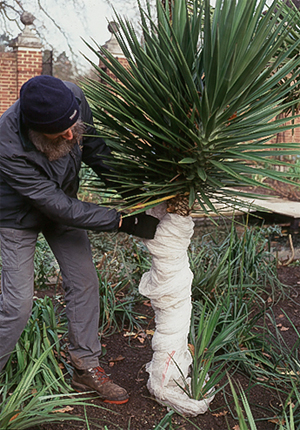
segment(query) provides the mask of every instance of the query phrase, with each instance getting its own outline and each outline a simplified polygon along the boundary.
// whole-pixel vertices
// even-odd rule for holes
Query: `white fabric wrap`
[[[187,251],[194,228],[194,224],[191,217],[185,217],[175,214],[166,213],[166,205],[162,204],[146,212],[160,219],[154,239],[144,241],[152,256],[152,266],[149,272],[143,274],[139,287],[140,294],[150,298],[155,314],[156,329],[152,340],[153,356],[152,361],[145,366],[149,376],[147,388],[160,404],[168,406],[185,415],[194,416],[205,413],[213,397],[200,401],[189,398],[179,386],[184,387],[184,382],[178,367],[189,383],[188,370],[192,362],[192,358],[188,348],[188,340],[191,312],[191,287],[193,276],[189,266]]]

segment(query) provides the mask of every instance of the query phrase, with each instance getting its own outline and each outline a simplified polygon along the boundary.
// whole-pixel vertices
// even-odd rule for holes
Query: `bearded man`
[[[128,401],[128,392],[111,381],[99,365],[101,346],[98,337],[99,307],[99,286],[86,229],[96,231],[123,231],[144,238],[153,238],[159,220],[143,214],[122,219],[117,211],[77,199],[79,180],[78,175],[82,161],[93,169],[103,180],[110,169],[104,163],[110,151],[104,140],[99,137],[94,129],[91,111],[81,89],[74,84],[44,75],[32,78],[22,86],[19,100],[3,114],[0,120],[0,233],[2,264],[0,307],[0,371],[4,367],[31,314],[34,288],[34,253],[38,234],[42,232],[57,260],[60,267],[65,295],[70,359],[74,367],[72,386],[78,391],[96,391],[104,402],[121,404]]]

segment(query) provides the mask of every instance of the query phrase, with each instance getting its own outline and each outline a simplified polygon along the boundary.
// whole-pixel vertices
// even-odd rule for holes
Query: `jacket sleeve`
[[[118,228],[120,216],[116,210],[98,206],[92,203],[84,202],[68,196],[61,190],[56,182],[49,179],[34,163],[30,163],[24,156],[0,156],[0,163],[1,175],[6,182],[10,186],[26,199],[30,203],[49,218],[58,222],[74,227],[99,231],[110,231]]]

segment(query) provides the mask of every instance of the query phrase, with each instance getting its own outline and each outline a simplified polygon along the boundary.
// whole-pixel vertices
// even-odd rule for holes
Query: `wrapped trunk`
[[[140,293],[149,298],[155,313],[156,329],[152,340],[153,356],[152,361],[148,363],[146,369],[149,374],[147,387],[159,403],[173,408],[180,413],[191,416],[195,416],[206,412],[213,396],[202,400],[191,399],[181,388],[185,386],[184,381],[189,382],[188,374],[192,359],[188,346],[188,338],[192,306],[191,301],[191,287],[193,275],[190,269],[187,251],[194,229],[194,224],[191,217],[167,212],[167,206],[163,203],[147,212],[160,219],[154,240],[144,240],[152,256],[152,266],[149,272],[143,274],[139,287]]]

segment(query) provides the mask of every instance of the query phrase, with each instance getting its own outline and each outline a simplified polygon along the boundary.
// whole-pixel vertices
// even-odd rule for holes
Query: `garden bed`
[[[151,341],[154,325],[154,314],[149,301],[145,299],[136,305],[133,310],[136,314],[136,320],[144,323],[141,330],[124,327],[120,332],[102,336],[102,343],[105,354],[102,358],[101,363],[114,381],[127,389],[131,397],[127,404],[119,406],[105,404],[97,399],[92,399],[93,403],[104,407],[104,410],[91,407],[86,408],[90,430],[101,428],[110,430],[114,429],[145,430],[159,428],[190,430],[194,429],[209,430],[225,429],[239,430],[231,392],[228,385],[224,392],[219,392],[211,404],[208,412],[195,418],[187,418],[175,413],[171,416],[166,416],[168,410],[156,402],[150,395],[146,386],[148,375],[145,369],[146,363],[150,361],[152,356]],[[288,291],[289,298],[283,298],[275,305],[270,298],[265,297],[270,306],[273,310],[278,328],[288,346],[292,348],[298,339],[296,332],[291,328],[292,323],[300,332],[300,268],[295,262],[292,266],[278,266],[278,277],[282,283],[289,286]],[[240,384],[246,392],[256,424],[258,430],[271,430],[276,429],[278,422],[275,415],[282,407],[280,398],[261,384],[257,385],[242,374],[235,373],[232,379],[235,384]],[[38,428],[44,430],[55,430],[61,428],[65,430],[72,430],[76,428],[85,429],[83,425],[72,421],[59,424],[45,424]],[[83,408],[77,406],[70,413],[84,416]],[[51,289],[43,292],[39,291],[37,295],[54,294]],[[165,418],[165,427],[157,425]],[[210,227],[207,225],[203,228],[208,232]],[[210,226],[211,231],[216,227]],[[97,424],[93,424],[94,419]]]
[[[107,351],[102,360],[102,364],[115,382],[127,388],[130,394],[130,399],[128,403],[120,406],[104,404],[98,400],[92,400],[96,404],[104,406],[106,410],[101,410],[89,408],[87,412],[90,424],[90,430],[100,428],[92,425],[93,418],[110,430],[114,429],[147,430],[154,429],[167,413],[167,409],[159,405],[150,395],[146,387],[147,375],[144,365],[151,360],[152,353],[151,346],[151,334],[144,338],[144,333],[136,333],[131,336],[125,331],[106,337],[102,337],[102,343]],[[280,329],[288,345],[293,346],[298,339],[295,333],[291,328],[291,321],[300,331],[300,267],[295,265],[286,267],[280,267],[277,272],[282,283],[292,286],[291,298],[282,300],[272,307]],[[239,430],[237,422],[232,416],[234,409],[233,404],[226,404],[230,399],[229,386],[226,390],[226,400],[222,393],[217,394],[210,407],[208,412],[195,418],[186,418],[176,414],[171,417],[169,426],[160,428],[188,430],[196,429],[207,430],[224,430],[228,429]],[[252,387],[249,399],[252,412],[256,420],[257,430],[274,430],[278,422],[274,419],[276,410],[280,409],[280,400],[272,393],[261,385]],[[51,424],[40,426],[44,430],[56,430],[60,428],[65,430],[84,429],[82,425],[73,423]],[[136,308],[138,314],[149,316],[149,324],[146,329],[150,331],[153,327],[153,313],[148,301]],[[235,374],[233,381],[242,385],[246,391],[249,386],[249,380],[242,375]],[[83,409],[73,409],[72,413],[77,413],[83,415]],[[272,417],[272,409],[274,409],[274,414]],[[290,322],[285,315],[289,316]]]
[[[106,430],[148,430],[152,429],[187,430],[197,429],[204,430],[239,430],[231,389],[229,385],[217,393],[207,413],[193,418],[184,417],[160,405],[150,395],[146,386],[148,376],[145,367],[152,357],[151,341],[154,328],[154,314],[149,300],[140,296],[137,292],[137,286],[143,272],[149,269],[150,260],[146,250],[139,240],[123,235],[91,234],[94,259],[98,270],[102,316],[101,322],[103,353],[101,364],[114,381],[127,389],[130,395],[129,402],[123,405],[108,405],[91,396],[89,398],[90,403],[99,407],[70,406],[61,408],[63,413],[82,417],[83,422],[69,421],[61,421],[41,424],[37,427],[25,427],[34,430],[71,430],[78,429],[95,430],[99,428]],[[232,248],[232,262],[239,255],[239,264],[232,267],[232,285],[241,285],[250,281],[249,277],[239,278],[240,267],[245,267],[245,273],[256,271],[258,276],[252,281],[262,284],[256,292],[264,301],[265,310],[274,315],[274,321],[264,320],[262,325],[273,333],[277,331],[284,341],[288,354],[298,340],[300,304],[300,267],[297,260],[287,266],[284,260],[277,266],[278,278],[285,286],[285,293],[278,302],[274,303],[274,289],[282,287],[275,283],[271,286],[273,280],[277,278],[274,268],[274,255],[256,259],[259,254],[264,255],[264,249],[280,241],[282,246],[286,245],[288,235],[292,234],[294,245],[299,246],[298,233],[290,229],[288,225],[282,224],[283,236],[278,235],[276,228],[266,242],[258,227],[250,228],[245,240],[241,240],[246,231],[242,219],[236,219],[236,235],[231,233],[232,225],[231,220],[219,221],[219,228],[207,220],[196,225],[194,241],[191,246],[190,254],[191,267],[194,273],[193,298],[194,302],[204,299],[201,292],[205,287],[209,298],[214,299],[214,287],[224,288],[223,275],[210,278],[211,273],[220,262],[219,256],[227,252],[227,248]],[[284,402],[292,386],[279,392],[266,385],[264,379],[254,381],[250,374],[235,372],[231,368],[229,373],[237,391],[241,386],[246,393],[255,422],[257,430],[278,430],[278,416],[281,416]],[[44,288],[37,287],[35,293],[37,297],[51,297],[58,308],[58,312],[63,309],[63,301],[57,298],[63,294],[59,278],[55,277],[53,271],[55,264],[43,242],[39,242],[36,265],[36,282]],[[129,318],[122,323],[119,318],[123,313],[125,303]],[[64,371],[68,384],[71,377],[68,364]],[[259,337],[265,330],[255,326],[253,330]],[[63,359],[67,358],[66,344],[63,340]],[[295,415],[299,423],[299,405],[296,406]],[[198,238],[209,241],[207,248]],[[265,268],[269,270],[266,278],[263,273]],[[254,314],[257,309],[250,306]],[[244,250],[244,243],[250,248]],[[220,384],[228,380],[224,377]],[[69,403],[68,398],[64,405]]]

